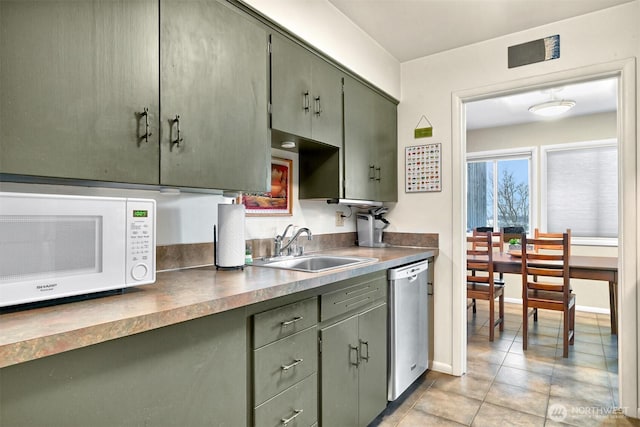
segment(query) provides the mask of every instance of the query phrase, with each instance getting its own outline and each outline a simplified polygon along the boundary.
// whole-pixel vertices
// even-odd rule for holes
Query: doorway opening
[[[453,159],[461,159],[458,163],[454,162],[454,192],[459,190],[462,195],[467,195],[466,169],[467,165],[467,153],[474,149],[470,133],[490,135],[489,131],[467,129],[467,124],[473,122],[473,114],[470,110],[475,102],[500,98],[508,95],[518,96],[530,92],[542,93],[552,88],[565,87],[575,84],[613,79],[619,85],[614,91],[620,98],[614,102],[617,107],[613,121],[619,154],[619,205],[617,217],[620,221],[620,235],[626,230],[631,231],[630,235],[621,240],[619,245],[596,245],[589,250],[603,251],[604,255],[636,256],[634,229],[636,222],[635,187],[629,192],[630,181],[626,183],[622,177],[636,174],[635,127],[632,122],[635,116],[635,106],[633,102],[635,95],[635,65],[630,61],[621,61],[617,63],[601,65],[528,79],[523,82],[514,82],[454,94],[453,141]],[[637,327],[634,321],[619,330],[619,338],[625,342],[624,351],[613,342],[607,342],[608,350],[604,350],[603,337],[599,337],[602,350],[602,372],[608,377],[611,390],[619,390],[619,396],[612,391],[612,404],[631,408],[629,415],[635,416],[637,396],[637,368],[633,362],[637,353]],[[454,283],[463,283],[465,251],[464,237],[468,228],[467,199],[460,197],[453,205],[454,215],[458,207],[461,215],[454,219],[454,252],[461,261],[458,270],[453,272]],[[460,344],[459,373],[469,372],[468,360],[467,337],[475,335],[467,329],[466,292],[461,287],[454,296],[454,312],[459,307],[460,316],[454,319],[454,335],[457,340],[455,328],[459,325],[460,339],[456,344]],[[532,205],[529,209],[528,224],[547,225],[548,215],[540,205],[542,183],[536,178],[529,177]],[[621,289],[625,288],[623,276],[630,275],[633,284],[636,273],[636,265],[619,262],[618,267],[619,274],[618,285]],[[637,302],[634,298],[620,303],[625,318],[632,320],[637,312]],[[597,306],[590,314],[595,314],[594,327],[600,329],[598,315],[605,316],[606,309],[598,310]],[[520,358],[522,361],[521,341],[516,341],[518,331],[514,331],[510,349],[520,345]],[[512,141],[507,137],[501,137],[497,143],[503,145],[499,149],[507,149]],[[516,285],[515,295],[508,302],[517,304],[521,287]],[[518,125],[509,124],[496,127],[503,132]],[[578,250],[588,250],[589,246],[586,241]],[[588,349],[586,344],[582,350],[596,352],[595,348]],[[511,356],[510,364],[515,364],[516,356]],[[584,360],[591,356],[578,356]],[[457,368],[454,358],[454,374]],[[596,287],[603,284],[593,283]],[[582,352],[571,349],[577,354]],[[636,295],[635,290],[629,295]],[[508,350],[503,360],[507,358]],[[619,357],[617,364],[615,356]]]

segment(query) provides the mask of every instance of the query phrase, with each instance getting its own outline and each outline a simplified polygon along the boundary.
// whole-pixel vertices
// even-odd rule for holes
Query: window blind
[[[581,237],[616,238],[618,235],[618,188],[617,175],[618,167],[616,145],[546,151],[547,179],[546,186],[547,232],[559,232],[571,228],[572,236]]]

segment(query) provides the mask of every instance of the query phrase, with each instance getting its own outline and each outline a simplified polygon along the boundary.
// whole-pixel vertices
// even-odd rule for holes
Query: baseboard
[[[600,314],[605,314],[610,315],[610,310],[606,308],[602,308],[576,305],[576,311],[593,313]],[[507,303],[511,303],[515,304],[522,305],[522,299],[516,298],[506,298],[503,300]]]
[[[452,375],[453,370],[451,365],[450,364],[446,364],[441,362],[434,361],[433,360],[431,369],[434,371]]]

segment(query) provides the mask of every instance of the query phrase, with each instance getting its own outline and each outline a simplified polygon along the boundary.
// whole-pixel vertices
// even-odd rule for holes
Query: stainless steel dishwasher
[[[389,341],[388,400],[392,401],[397,399],[419,376],[426,371],[429,363],[428,286],[428,260],[418,262],[388,270],[389,290]]]

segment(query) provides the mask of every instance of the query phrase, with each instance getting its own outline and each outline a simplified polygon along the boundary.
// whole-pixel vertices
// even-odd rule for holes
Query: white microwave
[[[36,194],[0,192],[0,307],[106,291],[155,282],[155,225],[156,209],[154,200],[144,199]]]

